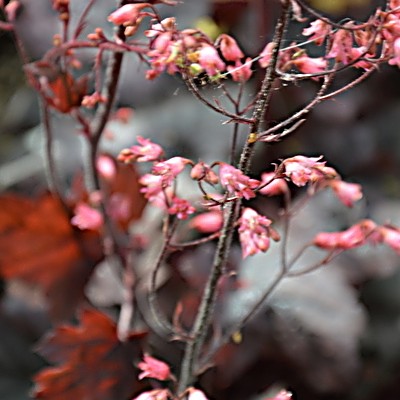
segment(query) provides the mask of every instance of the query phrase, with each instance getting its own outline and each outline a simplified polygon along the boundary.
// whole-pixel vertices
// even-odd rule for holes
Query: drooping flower
[[[188,400],[208,400],[208,399],[202,391],[198,389],[193,388],[189,388],[188,393],[189,393],[188,398]]]
[[[329,58],[334,58],[338,62],[340,62],[346,65],[352,60],[352,50],[353,40],[352,33],[348,30],[340,29],[333,34],[333,39],[331,48],[329,52],[326,57]]]
[[[118,156],[118,160],[128,163],[133,161],[142,162],[157,161],[162,156],[164,152],[162,147],[148,139],[144,138],[141,136],[137,136],[137,141],[140,145],[135,145],[129,148],[123,149]]]
[[[109,181],[115,178],[117,171],[117,169],[114,160],[109,156],[102,154],[104,155],[99,155],[96,161],[96,168],[100,175],[105,179]]]
[[[325,166],[326,162],[320,162],[322,157],[307,157],[299,155],[286,159],[282,163],[285,168],[285,175],[297,186],[304,186],[308,183],[312,183],[320,181],[324,179],[332,179],[337,176],[337,172],[333,168]]]
[[[285,180],[281,178],[275,178],[275,172],[271,172],[269,173],[263,173],[261,177],[261,185],[268,183],[267,185],[258,191],[263,195],[272,196],[281,195],[289,191],[288,186]]]
[[[295,58],[292,62],[292,64],[296,66],[299,71],[305,74],[311,74],[320,73],[325,71],[327,67],[327,62],[324,58],[320,57],[314,58],[304,55],[297,58]]]
[[[159,162],[155,164],[152,169],[153,174],[156,175],[162,176],[165,185],[170,185],[177,176],[184,170],[185,166],[191,162],[190,160],[182,157],[177,156],[169,159],[165,161]]]
[[[268,400],[291,400],[292,398],[292,393],[288,391],[284,390],[281,390],[279,393],[272,398],[265,399]]]
[[[191,173],[190,175],[192,179],[200,181],[203,180],[208,183],[211,184],[217,184],[219,181],[218,175],[211,169],[209,165],[203,162],[199,162],[192,167]]]
[[[244,259],[248,256],[267,251],[270,245],[270,237],[274,240],[279,240],[279,235],[270,226],[272,221],[261,215],[251,208],[245,208],[242,213],[240,220],[239,232],[239,236],[242,249],[242,255]]]
[[[213,233],[217,231],[222,228],[223,221],[223,217],[222,212],[218,210],[219,211],[209,211],[198,215],[193,218],[190,222],[190,227],[194,228],[203,233]]]
[[[147,391],[142,393],[138,396],[133,399],[134,400],[167,400],[171,398],[170,393],[167,389],[154,389],[156,390]]]
[[[139,192],[144,193],[145,198],[146,198],[150,201],[152,201],[159,196],[166,187],[169,187],[163,181],[163,177],[151,174],[145,174],[139,179],[139,183],[143,186]]]
[[[139,380],[146,378],[153,378],[162,381],[169,380],[171,377],[171,372],[169,367],[166,363],[155,358],[145,354],[142,361],[138,363],[138,368],[143,371],[139,375]]]
[[[88,229],[89,230],[97,230],[101,228],[103,224],[103,218],[101,213],[96,209],[91,207],[85,203],[81,202],[83,203],[78,203],[74,210],[74,215],[71,220],[71,224],[76,226],[80,229],[84,230]]]
[[[395,65],[400,68],[400,37],[398,37],[394,42],[392,46],[393,52],[393,57],[387,62],[391,65]]]
[[[122,25],[126,26],[131,25],[136,25],[137,21],[139,18],[143,9],[149,6],[149,3],[139,3],[137,4],[126,4],[119,8],[108,16],[107,20],[117,25]]]
[[[328,250],[347,250],[355,248],[365,244],[369,238],[372,242],[376,241],[376,237],[373,234],[378,226],[371,220],[364,220],[343,231],[337,232],[322,232],[317,234],[313,240],[313,244],[321,248]]]
[[[213,46],[207,45],[203,45],[198,54],[198,62],[202,68],[204,68],[205,72],[210,76],[214,76],[221,72],[225,70],[226,67],[224,62],[221,59],[217,51]]]
[[[186,219],[197,210],[186,200],[175,196],[171,199],[171,204],[167,211],[171,215],[176,215],[178,219],[184,220]]]
[[[331,25],[319,19],[313,21],[308,28],[303,29],[302,35],[306,36],[310,36],[309,40],[314,40],[315,44],[320,45],[324,42],[326,37],[330,34],[331,30]]]
[[[382,241],[390,247],[399,254],[400,254],[400,229],[396,227],[392,226],[387,226],[385,225],[379,228],[379,232],[382,236]]]
[[[253,72],[251,68],[252,62],[251,58],[248,57],[243,65],[241,61],[236,61],[235,66],[228,66],[227,69],[231,76],[232,76],[232,80],[236,82],[245,82],[249,80]]]
[[[269,42],[264,48],[260,54],[260,58],[258,62],[262,68],[266,68],[269,64],[271,60],[272,54],[275,44],[274,42]]]
[[[329,184],[332,189],[341,202],[348,207],[352,207],[356,201],[360,200],[363,196],[362,192],[361,185],[352,183],[345,182],[339,179],[335,179],[331,181],[330,180]]]
[[[219,43],[221,52],[226,61],[235,61],[233,62],[241,61],[239,60],[245,56],[239,47],[235,39],[230,36],[226,34],[221,34],[217,40],[217,43]]]
[[[219,172],[221,185],[229,191],[234,193],[239,197],[243,197],[247,200],[256,196],[254,189],[258,186],[260,182],[258,180],[250,178],[244,174],[238,169],[228,164],[224,163],[220,163],[220,168]]]

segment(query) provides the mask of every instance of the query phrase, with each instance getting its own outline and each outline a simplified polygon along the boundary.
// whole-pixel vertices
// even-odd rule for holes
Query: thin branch
[[[201,102],[216,112],[230,118],[235,122],[247,124],[251,125],[254,121],[252,119],[246,118],[240,115],[235,114],[215,105],[202,96],[198,89],[191,78],[182,73],[182,76],[190,92]]]
[[[224,272],[233,236],[235,222],[238,216],[241,204],[241,199],[238,199],[225,205],[225,210],[224,223],[218,243],[213,263],[212,269],[205,287],[198,312],[191,333],[192,340],[187,343],[183,360],[181,366],[181,373],[178,385],[178,395],[183,392],[193,381],[195,373],[195,367],[198,362],[203,345],[209,329],[215,306],[218,283]],[[281,15],[276,25],[273,41],[275,45],[271,58],[271,62],[268,68],[260,90],[260,95],[256,104],[253,114],[250,132],[248,138],[249,140],[254,132],[260,131],[262,126],[264,113],[270,102],[272,85],[275,78],[275,71],[280,48],[289,17],[290,7],[290,2],[286,0],[283,2]],[[250,166],[253,152],[254,143],[248,140],[242,152],[239,164],[239,167],[242,172],[246,173]]]
[[[168,226],[168,220],[165,221],[164,228],[164,238],[162,247],[159,254],[155,265],[152,270],[151,274],[150,283],[150,287],[148,297],[150,309],[154,319],[159,327],[164,331],[164,334],[169,336],[175,332],[173,327],[161,312],[157,299],[157,293],[156,289],[157,279],[158,272],[167,255],[169,248],[171,239],[175,231],[176,226],[176,222],[173,223],[172,226]]]
[[[57,170],[54,153],[54,135],[52,131],[48,106],[43,98],[40,98],[40,106],[41,118],[43,126],[45,142],[46,168],[46,175],[48,180],[48,184],[51,190],[58,199],[62,205],[67,214],[70,215],[70,209],[67,204],[64,198],[63,194],[62,185]]]
[[[311,7],[306,4],[301,0],[295,0],[298,5],[305,10],[310,14],[335,28],[340,29],[352,31],[355,31],[360,29],[364,29],[368,24],[368,22],[355,26],[345,26],[341,24],[336,23],[327,17],[322,15]]]
[[[129,334],[132,319],[134,311],[134,305],[133,307],[134,297],[134,293],[135,279],[133,267],[132,262],[132,254],[128,254],[126,258],[126,263],[125,267],[123,271],[123,300],[118,320],[117,330],[119,341],[125,341]]]
[[[72,38],[74,40],[76,40],[81,33],[83,29],[85,24],[85,20],[90,11],[96,0],[89,0],[89,1],[81,15],[76,25],[76,28]]]
[[[283,132],[280,134],[270,136],[271,134],[284,128],[289,125],[296,123],[309,113],[313,107],[314,107],[320,102],[323,95],[327,90],[333,79],[333,75],[326,76],[322,85],[320,89],[315,96],[307,105],[297,112],[295,113],[285,120],[277,124],[265,131],[259,134],[257,140],[260,141],[275,141],[281,137],[281,136],[285,136],[292,132]]]

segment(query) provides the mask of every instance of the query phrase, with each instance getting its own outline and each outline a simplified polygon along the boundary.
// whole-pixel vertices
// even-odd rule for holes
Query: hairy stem
[[[238,199],[225,205],[224,216],[224,223],[218,243],[210,275],[205,287],[202,299],[200,305],[191,333],[191,340],[187,343],[184,356],[181,367],[181,374],[178,385],[178,394],[183,392],[193,382],[196,371],[195,370],[205,340],[209,329],[216,301],[218,283],[224,271],[232,241],[234,230],[234,226],[240,210],[241,203],[241,199]],[[238,166],[242,172],[247,173],[250,168],[255,142],[251,140],[253,133],[261,131],[263,125],[264,115],[271,99],[273,82],[276,76],[275,72],[280,48],[289,16],[290,6],[290,0],[284,0],[281,15],[276,25],[273,41],[275,45],[271,57],[271,61],[264,78],[255,107],[252,120],[251,129],[249,133],[247,142],[243,149]]]

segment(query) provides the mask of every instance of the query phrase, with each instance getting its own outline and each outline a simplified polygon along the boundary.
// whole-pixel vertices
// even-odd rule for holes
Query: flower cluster
[[[279,236],[277,232],[270,227],[272,221],[261,215],[251,208],[245,208],[242,213],[242,215],[240,220],[239,235],[242,248],[242,254],[244,259],[248,256],[267,251],[270,245],[270,237],[274,240],[279,240]]]
[[[174,381],[176,380],[175,376],[171,373],[170,367],[164,362],[145,354],[142,361],[138,363],[138,368],[142,371],[139,375],[139,380],[146,378],[150,378],[162,381]],[[179,400],[167,389],[153,389],[155,390],[145,391],[132,400]],[[208,400],[204,393],[200,390],[190,386],[182,395],[186,394],[188,400]],[[180,395],[178,399],[182,398]]]
[[[400,255],[400,229],[390,225],[382,225],[380,226],[370,220],[363,220],[344,231],[336,232],[322,232],[316,235],[313,241],[313,244],[318,247],[327,250],[347,250],[356,248],[369,243],[374,244],[384,243],[390,247]]]

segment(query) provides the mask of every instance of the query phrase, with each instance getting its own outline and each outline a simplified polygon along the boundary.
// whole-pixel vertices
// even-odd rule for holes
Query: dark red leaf
[[[36,384],[34,391],[35,398],[50,400],[126,400],[138,389],[134,362],[139,358],[140,350],[140,342],[146,334],[145,332],[134,333],[124,342],[120,342],[117,336],[117,328],[115,323],[106,315],[94,310],[83,310],[80,319],[80,326],[63,325],[57,328],[43,339],[38,348],[39,353],[51,361],[60,365],[45,369],[37,374],[34,379]]]
[[[69,218],[57,199],[47,194],[36,200],[31,200],[12,195],[0,197],[0,274],[7,279],[19,279],[26,282],[39,285],[44,291],[48,298],[51,316],[56,319],[71,317],[83,296],[83,289],[94,268],[103,257],[101,242],[98,234],[87,231],[78,231],[71,226]]]

